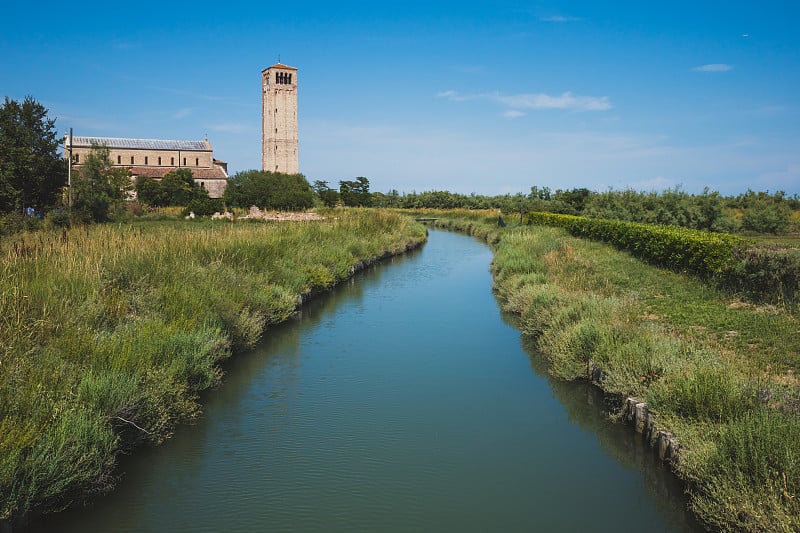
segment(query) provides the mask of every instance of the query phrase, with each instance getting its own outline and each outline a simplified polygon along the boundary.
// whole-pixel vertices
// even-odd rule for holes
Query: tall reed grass
[[[177,423],[193,419],[199,411],[197,393],[220,382],[219,362],[235,351],[251,348],[268,326],[291,317],[306,294],[330,287],[351,275],[357,265],[390,254],[398,254],[425,241],[425,228],[406,217],[374,210],[326,211],[327,221],[296,223],[247,223],[179,221],[85,227],[54,233],[21,234],[0,246],[0,508],[0,520],[21,516],[30,511],[53,511],[112,486],[116,453],[141,442],[158,443],[168,437]]]

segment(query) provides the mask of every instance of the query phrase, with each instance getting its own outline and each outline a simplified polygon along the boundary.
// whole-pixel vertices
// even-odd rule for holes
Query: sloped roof
[[[297,71],[298,69],[281,63],[277,63],[273,65],[262,70],[262,73],[267,70],[274,69],[280,69]]]
[[[212,151],[210,143],[206,140],[170,140],[148,139],[122,138],[94,137],[82,136],[72,136],[72,147],[89,147],[93,145],[103,145],[110,148],[125,149],[171,150],[194,151]]]
[[[141,167],[133,166],[128,168],[131,175],[136,176],[141,175],[153,178],[162,178],[169,172],[177,170],[179,167]],[[191,170],[193,179],[227,179],[227,175],[221,167],[215,165],[213,168],[205,168],[183,167]]]

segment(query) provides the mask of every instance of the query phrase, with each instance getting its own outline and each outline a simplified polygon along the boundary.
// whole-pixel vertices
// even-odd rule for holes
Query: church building
[[[79,167],[85,160],[93,145],[101,145],[110,148],[110,160],[114,166],[127,168],[133,179],[138,176],[146,176],[156,179],[162,179],[168,172],[183,168],[191,170],[194,181],[206,189],[212,199],[221,197],[226,187],[228,177],[227,163],[214,158],[212,146],[208,140],[167,140],[74,136],[70,139],[68,134],[65,142],[66,154],[71,150],[73,166]]]
[[[278,63],[262,70],[262,170],[267,171],[294,174],[299,173],[298,152],[298,121],[297,68]]]

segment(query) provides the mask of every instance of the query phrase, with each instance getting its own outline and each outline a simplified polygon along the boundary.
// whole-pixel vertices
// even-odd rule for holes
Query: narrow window
[[[186,159],[184,156],[183,161],[183,165],[186,166]]]
[[[74,162],[77,163],[79,163],[79,154],[75,154],[74,158]]]
[[[288,83],[291,84],[292,82],[292,74],[289,74],[288,77]]]
[[[199,158],[196,158],[195,161],[195,165],[198,166],[199,166]]]
[[[147,165],[148,165],[148,156],[145,156],[144,160],[144,164]]]
[[[130,162],[133,166],[134,162],[134,156],[131,156],[130,161]]]
[[[117,158],[117,164],[121,164],[121,156],[118,155]]]
[[[174,157],[172,157],[170,158],[171,162],[170,165],[173,166],[174,166]]]
[[[279,73],[276,72],[276,76],[275,80],[276,84],[279,83],[280,83],[279,80]]]
[[[159,155],[158,160],[158,164],[160,167],[162,163],[162,159]]]

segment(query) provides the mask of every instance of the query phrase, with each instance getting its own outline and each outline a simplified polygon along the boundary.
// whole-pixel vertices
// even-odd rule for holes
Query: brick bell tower
[[[297,68],[278,63],[262,70],[262,170],[294,174],[299,172],[298,153],[298,125],[297,110],[298,106],[297,87]]]

